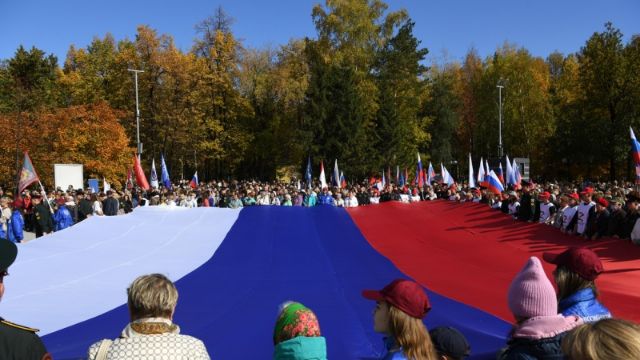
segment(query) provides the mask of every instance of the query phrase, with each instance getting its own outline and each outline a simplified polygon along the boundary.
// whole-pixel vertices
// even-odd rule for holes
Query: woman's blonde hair
[[[558,288],[558,299],[561,300],[573,295],[577,291],[587,288],[591,288],[596,298],[597,298],[599,294],[594,281],[586,280],[576,273],[564,266],[558,266],[554,272],[554,278]]]
[[[127,290],[129,307],[133,319],[149,317],[158,317],[171,318],[175,309],[178,298],[178,293],[174,284],[165,276],[161,274],[150,274],[141,276],[134,280]]]
[[[401,310],[389,304],[389,330],[407,358],[413,360],[426,360],[437,359],[437,354],[426,327],[421,319],[415,318],[405,313]]]
[[[613,360],[640,359],[640,325],[627,321],[619,319],[605,319],[594,323],[590,323],[582,325],[571,332],[562,340],[562,351],[569,359],[578,360]]]

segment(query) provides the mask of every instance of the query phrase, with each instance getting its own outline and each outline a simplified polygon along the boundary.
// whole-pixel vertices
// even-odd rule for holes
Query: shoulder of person
[[[40,330],[38,329],[29,327],[11,322],[4,319],[0,319],[0,328],[4,330],[6,329],[13,330],[17,330],[26,332],[34,334],[38,332]]]

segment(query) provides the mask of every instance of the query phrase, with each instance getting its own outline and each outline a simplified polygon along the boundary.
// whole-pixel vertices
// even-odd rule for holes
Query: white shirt
[[[93,215],[97,215],[99,216],[103,215],[102,205],[100,201],[97,200],[93,202],[92,207],[93,212],[92,213]]]
[[[567,228],[570,222],[571,222],[577,211],[578,206],[573,206],[575,207],[568,207],[563,211],[562,224],[562,228],[567,231]]]
[[[410,198],[408,194],[400,194],[400,196],[401,202],[405,203],[409,203],[410,202]]]
[[[513,216],[517,215],[517,210],[520,205],[521,204],[517,201],[514,202],[509,204],[508,208],[509,212],[509,215],[513,215]]]
[[[357,198],[354,196],[350,197],[347,197],[345,200],[345,207],[356,207],[359,205],[358,202]]]
[[[550,219],[551,215],[551,208],[555,207],[554,206],[553,203],[550,202],[546,204],[544,203],[540,203],[540,217],[539,221],[540,223],[544,223],[548,221]]]
[[[589,213],[590,209],[596,204],[594,202],[586,203],[582,202],[578,205],[577,216],[578,216],[577,223],[577,234],[583,234],[586,229]]]

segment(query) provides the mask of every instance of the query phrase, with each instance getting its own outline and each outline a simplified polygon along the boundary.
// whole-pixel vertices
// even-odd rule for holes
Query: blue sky
[[[286,43],[289,39],[316,35],[310,15],[313,5],[321,1],[298,0],[262,1],[230,0],[188,0],[178,1],[156,0],[113,0],[109,1],[73,0],[0,0],[0,59],[11,58],[20,43],[27,47],[35,46],[57,56],[62,64],[70,44],[85,48],[95,36],[103,37],[108,31],[118,39],[134,37],[137,24],[145,24],[173,36],[177,45],[184,50],[189,49],[195,36],[194,25],[210,14],[220,5],[234,19],[233,32],[248,47],[275,46]],[[437,61],[461,59],[471,47],[475,47],[482,57],[487,56],[506,41],[525,47],[535,55],[545,57],[555,49],[564,53],[577,52],[594,31],[603,31],[605,22],[610,21],[625,34],[625,42],[634,34],[640,34],[640,0],[595,1],[591,0],[451,0],[447,1],[413,0],[387,0],[391,10],[406,8],[416,24],[414,33],[430,51],[429,59]]]

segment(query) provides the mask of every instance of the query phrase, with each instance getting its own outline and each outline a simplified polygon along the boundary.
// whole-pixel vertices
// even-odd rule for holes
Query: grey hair
[[[178,293],[174,284],[165,276],[161,274],[151,274],[141,276],[134,280],[127,290],[129,308],[131,312],[132,317],[136,318],[153,317],[158,317],[171,318],[174,312],[178,298]]]

